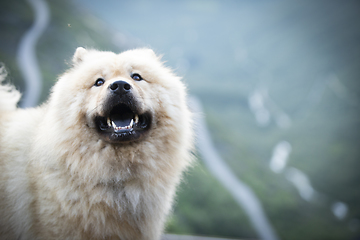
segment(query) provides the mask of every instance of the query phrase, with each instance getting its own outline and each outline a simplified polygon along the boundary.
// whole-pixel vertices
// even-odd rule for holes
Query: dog
[[[75,52],[70,69],[60,76],[52,89],[48,101],[36,108],[20,109],[16,107],[21,95],[13,86],[4,83],[5,74],[0,75],[0,125],[0,239],[110,239],[133,240],[155,240],[161,237],[166,219],[171,210],[173,199],[182,174],[192,162],[193,136],[193,125],[192,116],[187,106],[186,88],[181,79],[162,63],[160,58],[150,49],[139,49],[129,50],[118,54],[79,47]]]

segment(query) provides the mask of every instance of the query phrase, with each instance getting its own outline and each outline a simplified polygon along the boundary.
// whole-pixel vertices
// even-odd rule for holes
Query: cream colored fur
[[[165,68],[153,51],[148,49],[140,49],[128,51],[118,54],[78,48],[73,58],[74,66],[59,78],[52,90],[49,100],[41,106],[33,109],[15,109],[20,95],[13,87],[0,85],[0,239],[98,239],[151,240],[160,239],[166,217],[171,209],[172,201],[183,171],[189,165],[192,145],[191,117],[186,104],[185,86],[169,69]],[[106,95],[105,90],[110,83],[119,79],[129,82],[134,89],[142,108],[150,110],[154,117],[152,126],[147,136],[139,141],[121,144],[112,144],[101,139],[92,120],[95,115],[101,113]],[[140,73],[145,80],[136,82],[129,77],[132,72]],[[99,76],[106,79],[103,87],[92,87]],[[4,79],[4,72],[0,78],[0,84]]]

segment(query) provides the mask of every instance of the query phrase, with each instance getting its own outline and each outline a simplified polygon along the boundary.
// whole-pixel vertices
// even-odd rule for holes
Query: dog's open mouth
[[[101,135],[108,141],[113,143],[120,142],[125,142],[137,140],[141,137],[149,130],[151,122],[151,114],[147,112],[143,114],[139,114],[133,111],[130,107],[125,104],[120,104],[113,107],[107,116],[102,117],[100,116],[96,117],[95,121],[98,129]]]

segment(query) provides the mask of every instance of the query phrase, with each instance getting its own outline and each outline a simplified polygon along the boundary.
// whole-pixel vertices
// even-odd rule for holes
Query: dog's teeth
[[[111,122],[112,126],[114,129],[118,129],[117,128],[116,124],[112,121]]]
[[[110,128],[112,126],[110,118],[108,116],[107,120],[107,124]]]
[[[134,122],[135,121],[131,120],[129,125],[127,126],[122,126],[124,127],[120,126],[116,126],[116,125],[113,121],[109,120],[108,121],[108,125],[109,123],[111,127],[112,126],[115,131],[130,129],[133,127]]]
[[[138,115],[135,115],[135,123],[137,124],[139,120],[139,119]]]

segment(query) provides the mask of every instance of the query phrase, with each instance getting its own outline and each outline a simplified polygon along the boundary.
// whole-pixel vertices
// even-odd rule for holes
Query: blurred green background
[[[196,96],[203,104],[207,123],[217,151],[241,180],[251,187],[260,200],[269,219],[280,239],[292,240],[315,239],[360,239],[360,138],[359,131],[360,111],[360,3],[356,1],[237,1],[203,0],[167,1],[65,0],[61,1],[48,1],[51,13],[51,22],[37,44],[37,54],[44,80],[44,88],[41,99],[45,101],[51,87],[59,75],[67,69],[73,53],[78,46],[118,52],[135,47],[151,47],[159,54],[163,54],[167,65],[184,78],[191,95]],[[179,188],[175,206],[166,228],[167,233],[249,239],[255,239],[257,235],[243,209],[235,202],[227,191],[208,171],[199,157],[194,167],[185,174],[184,181]],[[24,92],[24,84],[17,65],[16,56],[20,39],[31,26],[34,14],[27,1],[2,1],[0,5],[0,61],[4,63],[9,71],[11,81]]]

